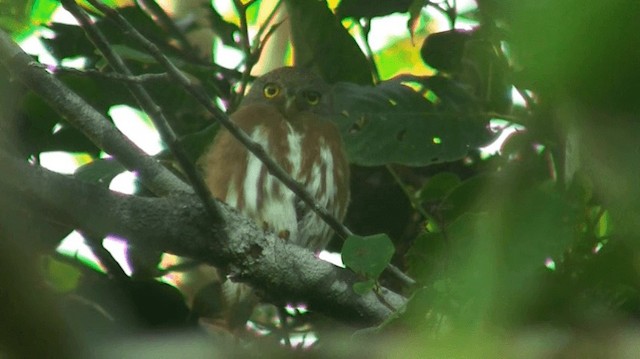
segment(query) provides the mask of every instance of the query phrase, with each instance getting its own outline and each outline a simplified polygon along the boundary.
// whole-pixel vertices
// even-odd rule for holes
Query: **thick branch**
[[[353,292],[352,285],[359,280],[353,273],[318,259],[307,249],[286,243],[274,234],[264,234],[252,221],[221,204],[225,225],[212,224],[200,201],[194,195],[183,194],[159,198],[145,198],[120,194],[27,164],[0,153],[0,170],[11,176],[0,176],[0,193],[7,192],[19,195],[22,201],[44,209],[53,219],[81,229],[89,229],[96,235],[114,235],[125,238],[138,245],[143,245],[221,266],[228,266],[237,277],[247,282],[274,301],[305,301],[314,309],[345,322],[361,325],[371,325],[378,324],[392,314],[387,304],[399,309],[405,302],[404,298],[386,289],[382,289],[382,301],[372,292],[362,296]],[[216,240],[223,235],[229,236],[227,241]]]
[[[192,192],[191,188],[149,156],[126,137],[105,117],[88,104],[80,97],[44,69],[42,65],[35,61],[28,55],[4,32],[0,30],[0,63],[6,67],[13,76],[23,83],[46,101],[49,105],[72,125],[81,131],[97,146],[118,159],[127,169],[137,172],[142,182],[155,194],[161,195],[177,191]]]
[[[264,164],[270,174],[277,178],[321,218],[334,229],[337,234],[343,238],[348,237],[352,232],[330,214],[325,207],[319,205],[307,190],[295,180],[271,158],[261,145],[254,141],[241,129],[234,123],[218,108],[212,102],[210,98],[191,83],[189,79],[161,52],[159,48],[140,33],[123,17],[116,11],[97,0],[88,0],[90,4],[103,12],[143,47],[167,70],[168,74],[210,112],[217,121],[223,126],[254,155]]]
[[[219,109],[213,105],[210,99],[205,94],[198,90],[184,74],[161,52],[157,46],[147,39],[140,33],[123,17],[116,11],[106,6],[98,0],[88,0],[93,6],[102,11],[144,48],[167,70],[168,74],[209,111],[219,123],[223,126],[254,155],[264,164],[270,174],[277,178],[333,229],[337,235],[344,239],[353,234],[349,229],[328,212],[326,208],[318,204],[313,196],[299,183],[295,180],[278,164],[270,157],[262,146],[254,141]],[[386,270],[399,279],[406,285],[410,286],[415,284],[414,280],[409,277],[391,263]],[[245,33],[245,40],[248,46],[248,38]],[[242,10],[246,10],[246,4]]]

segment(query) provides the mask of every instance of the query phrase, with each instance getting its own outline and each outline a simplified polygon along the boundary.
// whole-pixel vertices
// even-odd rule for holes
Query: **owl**
[[[323,206],[340,221],[344,218],[349,200],[349,168],[338,129],[329,118],[332,112],[331,88],[320,77],[303,69],[292,67],[284,67],[272,71],[256,79],[237,109],[230,117],[252,140],[263,146],[268,155],[308,191],[319,205]],[[221,129],[212,144],[200,160],[206,184],[216,198],[227,203],[254,220],[260,226],[277,234],[292,243],[319,253],[327,244],[333,235],[330,227],[289,189],[276,178],[269,174],[263,163],[251,153],[225,129]]]
[[[324,207],[340,221],[344,218],[349,200],[349,168],[338,129],[329,118],[332,112],[331,87],[315,74],[299,68],[283,67],[270,72],[256,79],[237,109],[230,117],[251,139],[261,145],[269,156],[308,191],[318,204]],[[321,251],[331,239],[332,229],[289,189],[276,178],[269,174],[263,163],[249,151],[225,129],[221,129],[199,162],[206,183],[214,197],[234,207],[240,212],[251,218],[264,229],[277,233],[282,239],[317,252]],[[258,300],[253,290],[246,285],[226,280],[221,287],[223,307],[220,314],[228,328],[236,330],[246,322]]]

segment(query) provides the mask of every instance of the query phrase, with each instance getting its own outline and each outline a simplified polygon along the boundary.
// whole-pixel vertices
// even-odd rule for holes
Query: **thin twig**
[[[438,11],[442,14],[446,16],[449,20],[451,28],[453,28],[453,25],[455,25],[455,20],[453,24],[451,22],[450,13],[449,15],[449,10],[442,7],[438,4],[434,2],[430,1],[426,1],[425,7],[426,6],[430,6]]]
[[[257,33],[253,40],[253,43],[257,45],[261,42],[266,42],[266,37],[264,40],[260,41],[264,32],[267,28],[270,28],[269,32],[271,32],[273,28],[278,26],[281,22],[270,27],[268,26],[271,22],[275,16],[277,11],[281,5],[282,4],[282,0],[278,0],[278,1],[266,18],[263,25],[259,28]],[[252,50],[256,50],[255,48]]]
[[[281,22],[268,26],[272,20],[283,1],[279,0],[268,15],[263,25],[258,30],[252,41],[247,44],[249,48],[244,47],[244,40],[243,43],[243,51],[245,54],[244,64],[245,66],[238,90],[235,93],[228,109],[231,113],[238,107],[246,91],[246,87],[251,77],[250,72],[259,59],[265,44],[278,27],[283,23]],[[236,8],[241,20],[241,30],[244,36],[248,37],[248,27],[244,32],[243,27],[247,26],[246,15],[246,10],[248,4],[242,5],[242,9],[237,7],[240,6],[236,4]],[[267,28],[268,30],[264,36],[262,37]]]
[[[158,81],[164,81],[171,80],[167,73],[150,73],[138,75],[128,76],[118,73],[111,72],[109,73],[89,69],[85,70],[79,70],[74,68],[62,67],[53,67],[52,71],[58,74],[67,74],[79,76],[88,76],[101,78],[111,80],[132,83],[142,83]]]
[[[182,52],[189,58],[195,58],[196,51],[183,33],[168,15],[161,6],[159,6],[155,0],[136,0],[139,6],[149,12],[163,28],[177,40],[181,47]]]
[[[370,20],[361,19],[361,22],[359,22],[361,37],[365,45],[365,49],[367,53],[367,58],[369,61],[370,66],[373,76],[375,84],[376,83],[380,82],[380,76],[377,65],[375,61],[374,54],[369,42],[368,37],[370,30]],[[364,20],[365,24],[362,23]]]
[[[117,281],[122,282],[131,280],[109,251],[104,248],[102,239],[100,237],[89,234],[85,231],[80,232],[84,238],[86,243],[90,248],[93,253],[98,259],[100,262],[106,269],[107,274]]]
[[[161,52],[158,47],[143,36],[123,17],[119,13],[96,0],[88,0],[91,4],[111,18],[119,26],[150,53],[162,66],[166,68],[170,76],[175,80],[209,111],[218,122],[223,126],[240,142],[265,165],[269,173],[279,180],[309,207],[341,237],[345,239],[353,234],[350,230],[328,212],[326,208],[319,205],[306,189],[285,171],[270,157],[262,146],[251,139],[246,133],[230,120],[228,116],[212,103],[208,97],[192,84],[190,80]],[[387,269],[407,286],[412,286],[416,282],[394,266],[390,265]]]
[[[204,182],[189,159],[185,151],[180,145],[161,108],[155,102],[143,86],[134,83],[127,86],[140,105],[152,120],[163,140],[168,146],[186,175],[195,191],[203,203],[207,211],[213,220],[219,223],[223,223],[223,218],[218,207]],[[88,16],[77,4],[74,0],[62,0],[63,7],[73,15],[85,31],[89,39],[103,55],[114,70],[127,76],[133,75],[120,56],[114,51],[106,38]]]
[[[452,0],[452,4],[450,6],[449,1],[445,2],[447,3],[447,14],[449,18],[450,22],[450,26],[452,29],[455,28],[455,24],[457,19],[457,4],[456,0]]]
[[[292,344],[290,338],[290,331],[289,324],[287,320],[289,316],[285,308],[281,306],[277,306],[277,313],[280,320],[280,327],[278,328],[276,327],[280,335],[283,340],[286,347],[292,348]]]
[[[244,68],[240,84],[232,102],[232,108],[236,108],[239,104],[249,81],[251,71],[255,62],[253,54],[252,54],[250,41],[248,33],[248,23],[246,14],[247,8],[254,2],[252,1],[244,5],[241,0],[233,0],[234,5],[240,19],[241,43],[242,50],[244,54]]]
[[[410,192],[407,185],[403,181],[395,170],[391,165],[385,165],[387,171],[391,174],[395,181],[402,190],[405,195],[414,209],[419,212],[422,217],[427,220],[436,222],[434,218],[429,214],[425,211],[421,204],[417,201],[416,197]]]

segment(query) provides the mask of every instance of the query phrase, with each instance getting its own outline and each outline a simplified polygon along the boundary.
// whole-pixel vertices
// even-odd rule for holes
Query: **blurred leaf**
[[[261,1],[262,0],[255,0],[247,9],[246,13],[248,25],[255,25],[258,19],[260,11]]]
[[[59,1],[55,0],[36,0],[31,11],[31,23],[38,25],[49,22],[54,12],[59,6]]]
[[[595,230],[595,234],[597,238],[601,238],[606,237],[611,235],[610,216],[609,212],[608,211],[604,211],[600,216],[596,225]]]
[[[364,276],[365,278],[375,280],[389,264],[395,250],[392,242],[386,234],[377,234],[365,237],[353,235],[348,237],[343,246],[342,251],[342,260],[345,265],[356,273]]]
[[[520,77],[520,85],[546,94],[550,98],[560,97],[569,101],[582,103],[608,110],[638,112],[637,96],[640,91],[640,72],[636,69],[640,60],[640,48],[637,44],[636,34],[640,33],[640,22],[636,20],[640,11],[640,1],[595,2],[586,7],[584,1],[578,0],[554,1],[525,0],[512,2],[508,1],[482,0],[477,2],[481,11],[506,24],[509,29],[509,44],[514,57],[523,70]]]
[[[187,155],[194,163],[205,151],[212,143],[215,136],[220,126],[218,122],[215,122],[202,130],[191,134],[186,135],[179,139],[179,142],[185,151]],[[167,152],[168,150],[162,151]]]
[[[82,275],[81,271],[75,267],[71,265],[48,256],[43,258],[44,272],[46,278],[56,291],[63,293],[70,292],[76,288]]]
[[[481,197],[485,194],[487,189],[495,180],[495,176],[487,174],[482,174],[470,178],[464,181],[454,188],[445,198],[441,205],[441,214],[446,222],[451,222],[466,212],[478,212],[482,211],[481,202]]]
[[[420,53],[424,62],[435,69],[448,72],[457,70],[460,68],[466,43],[471,39],[471,33],[467,31],[455,29],[430,34],[424,41],[420,50]]]
[[[567,190],[568,194],[573,201],[582,205],[586,205],[593,199],[594,191],[594,185],[592,180],[582,171],[578,170],[573,175],[570,183]]]
[[[356,42],[328,8],[326,2],[313,0],[285,0],[291,25],[291,32],[296,66],[309,67],[315,67],[327,82],[332,83],[344,81],[362,84],[372,84],[372,79],[369,64]]]
[[[446,260],[446,255],[443,251],[446,247],[446,242],[443,233],[424,232],[415,239],[405,256],[408,272],[410,276],[420,282],[425,282],[428,278],[436,273],[435,271],[443,268],[438,268],[438,263],[444,264]]]
[[[429,178],[429,179],[425,185],[420,191],[419,195],[422,202],[430,202],[442,199],[462,182],[457,174],[449,172],[441,172]]]
[[[483,104],[486,111],[504,112],[508,110],[512,100],[511,95],[511,82],[509,76],[509,66],[505,56],[498,44],[498,40],[492,38],[484,32],[478,30],[474,31],[467,31],[456,29],[430,34],[425,40],[420,51],[423,61],[430,66],[436,69],[450,74],[460,83],[469,88],[468,92],[474,96],[478,102]]]
[[[20,38],[28,34],[38,26],[49,21],[53,13],[59,4],[59,2],[54,0],[0,0],[0,27],[7,30]]]
[[[126,170],[118,161],[112,158],[105,158],[103,159],[97,159],[85,165],[78,168],[74,174],[76,178],[86,181],[103,185],[107,187],[116,176]]]
[[[208,14],[208,18],[211,25],[211,28],[221,41],[224,45],[239,48],[240,46],[238,42],[234,39],[234,34],[239,34],[240,30],[238,26],[234,24],[227,22],[223,18],[216,10],[212,5],[207,7]],[[251,6],[250,8],[257,8],[257,6]]]
[[[391,0],[379,1],[357,0],[342,0],[336,10],[336,15],[340,18],[350,17],[359,18],[370,18],[387,15],[398,12],[406,12],[409,7],[414,1],[412,0]]]
[[[63,59],[81,57],[87,58],[90,64],[98,60],[99,56],[91,42],[86,37],[85,33],[79,26],[54,22],[47,26],[56,35],[52,38],[40,38],[45,47],[58,62],[62,61]]]
[[[465,44],[464,53],[462,59],[462,71],[458,78],[460,82],[464,83],[473,89],[473,93],[478,100],[483,104],[486,111],[507,112],[511,106],[512,100],[511,89],[512,91],[512,84],[509,65],[506,58],[497,42],[480,38],[469,41]]]
[[[334,87],[335,109],[337,114],[335,119],[342,134],[348,156],[353,163],[365,166],[371,166],[394,163],[412,166],[422,166],[460,159],[467,155],[469,150],[485,144],[493,137],[486,127],[486,120],[465,112],[456,111],[457,106],[463,108],[465,104],[450,100],[451,95],[463,97],[442,86],[436,94],[443,94],[442,101],[434,105],[422,95],[403,84],[403,77],[383,82],[374,87],[364,86],[341,82]],[[425,82],[432,83],[429,77]]]
[[[354,292],[360,295],[363,295],[372,290],[375,286],[376,281],[374,279],[370,279],[362,282],[358,282],[353,284],[353,288]]]
[[[389,41],[386,47],[374,53],[374,57],[381,79],[389,79],[404,73],[409,73],[416,76],[434,75],[434,71],[425,65],[421,59],[420,54],[416,49],[414,41],[418,43],[422,40],[422,34],[415,35],[413,42],[411,38],[401,38]]]
[[[409,6],[408,10],[410,17],[407,23],[407,27],[409,31],[412,40],[413,42],[415,32],[417,28],[421,15],[422,9],[425,5],[425,2],[422,0],[413,0]]]
[[[559,194],[549,191],[531,188],[511,198],[503,208],[495,208],[502,216],[494,218],[495,225],[499,232],[499,239],[506,254],[505,262],[513,270],[529,272],[542,266],[546,258],[559,258],[573,238],[573,230],[577,222],[575,210]]]

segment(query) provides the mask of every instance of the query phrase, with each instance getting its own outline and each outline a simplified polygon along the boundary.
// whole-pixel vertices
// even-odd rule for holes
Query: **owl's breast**
[[[258,225],[278,233],[287,233],[290,240],[297,244],[317,250],[323,249],[332,234],[329,228],[319,217],[297,198],[295,194],[268,172],[266,166],[226,132],[221,132],[210,150],[210,160],[206,166],[207,182],[215,196],[254,219]],[[292,122],[272,112],[266,121],[238,123],[252,139],[266,150],[267,154],[308,191],[317,202],[340,220],[344,217],[349,195],[348,166],[337,130],[328,121],[320,121],[312,114],[303,112]]]

